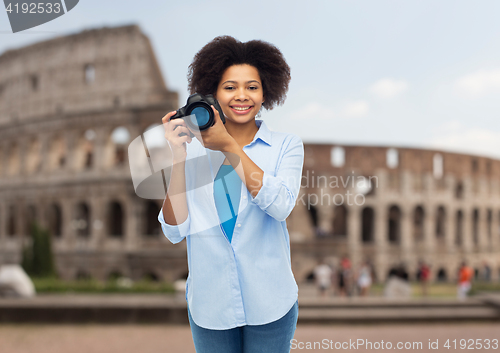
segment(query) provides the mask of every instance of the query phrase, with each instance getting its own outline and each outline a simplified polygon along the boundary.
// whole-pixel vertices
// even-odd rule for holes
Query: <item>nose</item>
[[[246,100],[248,97],[244,88],[241,88],[237,90],[235,94],[235,99],[238,100]]]

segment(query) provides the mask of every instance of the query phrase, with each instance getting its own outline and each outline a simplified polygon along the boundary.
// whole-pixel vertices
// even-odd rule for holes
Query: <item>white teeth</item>
[[[240,111],[242,111],[250,109],[252,107],[231,107],[234,109]]]

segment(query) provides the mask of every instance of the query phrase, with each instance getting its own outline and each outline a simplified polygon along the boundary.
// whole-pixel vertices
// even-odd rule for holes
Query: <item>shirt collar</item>
[[[267,126],[263,120],[255,120],[256,125],[260,128],[259,129],[254,137],[253,141],[248,145],[250,145],[254,143],[258,138],[270,146],[272,145],[272,134],[271,130],[269,130]]]

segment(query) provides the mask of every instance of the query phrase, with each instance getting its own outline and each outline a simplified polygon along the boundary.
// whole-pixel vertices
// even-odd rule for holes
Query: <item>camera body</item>
[[[217,100],[211,95],[204,95],[196,93],[188,97],[186,106],[177,110],[176,114],[170,118],[172,119],[183,118],[190,129],[196,131],[202,131],[209,128],[215,124],[215,115],[211,107],[212,104],[218,112],[222,122],[225,124],[225,117],[221,108]]]

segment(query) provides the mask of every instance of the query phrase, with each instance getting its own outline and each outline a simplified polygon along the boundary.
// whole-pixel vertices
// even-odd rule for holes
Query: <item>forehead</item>
[[[255,80],[261,82],[259,73],[257,69],[253,66],[246,64],[242,64],[238,65],[233,65],[227,68],[224,72],[221,79],[221,84],[228,80],[232,81],[241,82],[245,82]]]

